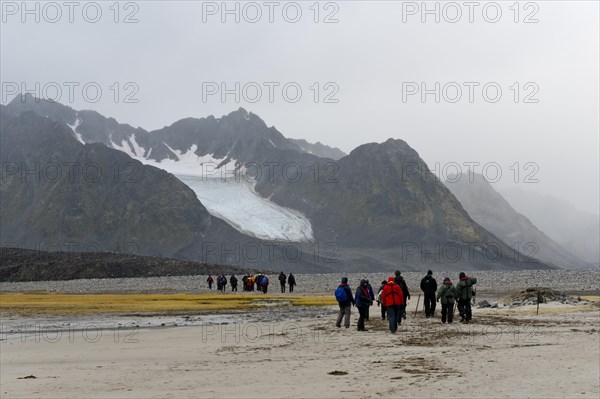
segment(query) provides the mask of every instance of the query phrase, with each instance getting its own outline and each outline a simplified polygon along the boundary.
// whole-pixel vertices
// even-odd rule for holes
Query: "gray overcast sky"
[[[472,12],[474,23],[469,22],[469,9],[463,2],[439,3],[440,23],[431,15],[422,23],[421,2],[325,1],[315,7],[312,2],[274,2],[273,23],[269,23],[269,6],[258,1],[262,16],[256,24],[247,21],[255,18],[257,8],[239,1],[240,23],[231,14],[223,24],[221,2],[170,2],[154,1],[119,3],[117,21],[113,1],[97,3],[103,13],[96,24],[85,21],[95,19],[95,4],[79,2],[69,23],[69,8],[57,1],[62,17],[55,23],[57,9],[38,2],[40,21],[36,23],[34,14],[22,15],[22,2],[2,2],[1,57],[2,103],[16,84],[26,83],[29,88],[54,82],[64,86],[60,101],[77,109],[94,109],[121,122],[153,130],[187,116],[223,115],[241,106],[257,114],[287,136],[334,145],[348,152],[362,143],[383,141],[390,137],[405,139],[441,177],[457,162],[466,173],[464,162],[497,163],[502,170],[501,187],[516,185],[569,200],[583,210],[599,214],[599,5],[598,1],[564,2],[555,1],[521,2],[515,8],[512,2],[479,2]],[[203,97],[205,82],[226,83],[229,88],[255,81],[262,86],[262,97],[252,104],[256,92],[250,85],[238,104],[233,95]],[[440,103],[429,93],[423,103],[419,93],[403,98],[409,89],[419,88],[423,81],[430,90],[440,81]],[[95,104],[82,94],[81,85],[97,81],[103,94]],[[293,81],[303,90],[299,102],[292,103],[293,87],[284,98],[281,87]],[[63,82],[80,82],[71,102]],[[271,104],[266,82],[278,82]],[[475,82],[473,103],[469,102],[469,88],[464,82]],[[296,3],[303,13],[297,23],[286,22],[295,18]],[[323,102],[337,87],[336,103]],[[495,86],[503,90],[498,102],[487,102],[495,97]],[[456,103],[456,86],[448,84],[456,81],[463,95]],[[315,82],[319,83],[319,102],[314,102]],[[447,22],[457,16],[457,4],[462,15],[458,23]],[[114,81],[120,88],[118,102],[114,98]],[[487,178],[495,178],[495,168],[486,169]],[[502,14],[496,23],[487,22],[496,19],[497,3]],[[481,87],[492,82],[485,98]],[[139,103],[125,103],[127,93]],[[138,23],[122,23],[128,15]],[[319,8],[318,23],[314,22],[315,8]],[[322,23],[327,16],[338,23]],[[538,183],[526,183],[527,177],[537,179]],[[427,2],[431,10],[437,2]],[[35,1],[27,4],[35,10]],[[50,84],[47,93],[54,96]]]

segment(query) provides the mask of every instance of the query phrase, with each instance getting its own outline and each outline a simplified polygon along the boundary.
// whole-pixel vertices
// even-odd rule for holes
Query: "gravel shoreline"
[[[85,294],[90,293],[168,293],[172,292],[187,293],[217,293],[215,289],[209,290],[206,283],[206,275],[176,276],[133,278],[67,280],[63,281],[5,282],[0,282],[0,293],[40,291]],[[548,287],[558,290],[587,293],[594,293],[600,291],[600,269],[588,270],[556,270],[494,271],[467,272],[467,274],[478,278],[477,288],[487,291],[505,291],[522,289],[530,287]],[[336,288],[342,276],[346,275],[353,287],[357,285],[361,278],[368,277],[375,290],[393,271],[387,274],[381,273],[347,274],[296,274],[297,285],[294,294],[330,294]],[[419,283],[425,273],[419,272],[402,272],[412,293],[420,294]],[[448,275],[455,283],[458,279],[458,272],[433,272],[439,284]],[[277,275],[270,275],[269,293],[279,293],[280,289]]]

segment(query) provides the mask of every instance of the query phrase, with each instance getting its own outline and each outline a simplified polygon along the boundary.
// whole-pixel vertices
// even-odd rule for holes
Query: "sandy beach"
[[[540,316],[532,304],[517,308],[475,309],[472,324],[442,324],[438,317],[429,319],[411,311],[396,335],[390,334],[376,307],[371,308],[371,320],[367,322],[368,332],[356,332],[357,311],[353,312],[351,327],[338,329],[334,324],[337,306],[302,306],[276,305],[251,311],[185,314],[31,315],[3,315],[0,370],[2,398],[172,398],[287,397],[291,398],[440,397],[523,397],[556,398],[568,397],[597,398],[600,393],[600,309],[592,302],[565,304],[554,302],[541,305]]]

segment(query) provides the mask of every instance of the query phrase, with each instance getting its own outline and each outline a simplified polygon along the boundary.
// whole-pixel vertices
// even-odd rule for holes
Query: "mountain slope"
[[[546,234],[565,248],[585,261],[595,265],[600,265],[600,216],[578,210],[568,202],[549,195],[544,195],[531,190],[526,190],[519,188],[501,189],[502,194],[515,209],[528,217],[534,224],[542,229]]]
[[[143,165],[124,154],[100,144],[84,145],[76,141],[66,126],[30,112],[9,119],[0,131],[1,144],[0,158],[4,166],[0,193],[2,225],[1,229],[3,246],[13,242],[18,246],[55,246],[64,250],[66,245],[81,249],[104,251],[124,249],[136,253],[169,256],[174,254],[198,237],[205,235],[210,225],[210,216],[191,190],[173,176],[159,169]]]
[[[569,268],[584,266],[585,262],[579,259],[543,233],[527,218],[513,209],[510,205],[485,179],[482,175],[474,173],[468,177],[463,175],[460,179],[451,176],[445,184],[459,200],[467,212],[480,224],[508,244],[521,251],[546,262]]]
[[[278,178],[274,182],[260,181],[256,189],[263,195],[284,206],[299,210],[311,219],[317,240],[323,242],[338,242],[343,248],[363,248],[366,252],[377,252],[379,257],[397,263],[431,265],[445,268],[452,267],[476,269],[501,268],[510,269],[548,267],[542,263],[516,252],[495,236],[474,222],[453,194],[431,173],[416,151],[403,141],[391,139],[382,144],[373,143],[360,146],[334,164],[330,170],[322,169],[317,179],[310,172],[312,165],[304,163],[305,172],[299,185]]]

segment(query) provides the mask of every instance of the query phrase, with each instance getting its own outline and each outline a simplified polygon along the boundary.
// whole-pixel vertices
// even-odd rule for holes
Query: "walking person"
[[[342,277],[340,284],[335,291],[335,296],[339,306],[339,312],[336,323],[336,327],[340,328],[341,326],[342,318],[344,321],[344,327],[349,329],[350,325],[351,307],[355,305],[354,302],[354,298],[351,290],[348,284],[348,277]]]
[[[296,285],[296,282],[295,277],[291,272],[288,277],[289,292],[292,293],[295,285]]]
[[[432,317],[435,311],[436,303],[437,282],[433,275],[432,270],[428,270],[427,275],[421,280],[420,287],[424,294],[424,302],[425,314],[426,318]]]
[[[374,300],[375,300],[375,297],[373,289],[367,278],[365,278],[367,288],[369,293],[369,297],[371,301],[369,306],[366,308],[366,312],[365,321],[368,321],[369,319],[369,312]]]
[[[458,308],[461,318],[460,322],[468,323],[472,318],[471,299],[473,295],[473,285],[477,284],[477,279],[474,277],[470,277],[466,276],[464,272],[459,273],[459,281],[454,289],[456,290],[455,297],[458,301]]]
[[[362,279],[359,285],[356,290],[355,299],[355,305],[359,312],[359,319],[357,325],[357,331],[367,331],[365,328],[365,321],[367,314],[368,308],[372,305],[372,301],[370,298],[370,294],[368,288],[368,283],[366,279]]]
[[[213,279],[211,275],[209,275],[206,281],[208,283],[208,287],[211,291],[212,289]]]
[[[399,270],[396,270],[395,273],[394,282],[401,288],[403,295],[403,304],[401,305],[402,309],[401,308],[402,318],[406,320],[406,308],[408,300],[410,300],[410,295],[407,284],[406,283]]]
[[[235,275],[231,274],[233,275],[230,278],[230,283],[232,290],[232,292],[237,292],[238,279],[237,279]]]
[[[386,320],[387,308],[383,305],[382,300],[382,291],[385,286],[387,283],[384,279],[381,283],[381,285],[378,289],[377,298],[377,306],[381,306],[381,314],[382,320]]]
[[[437,292],[437,301],[441,302],[442,309],[441,322],[444,323],[452,323],[453,319],[453,313],[455,300],[456,290],[454,286],[449,277],[445,277],[442,284]]]
[[[396,333],[398,327],[401,323],[402,317],[402,306],[404,303],[404,296],[401,287],[395,283],[395,277],[390,276],[387,283],[383,287],[381,295],[382,305],[386,307],[388,314],[389,330],[390,328],[391,333]]]
[[[281,288],[281,293],[285,293],[286,283],[287,278],[285,274],[281,271],[279,276],[279,280]]]

